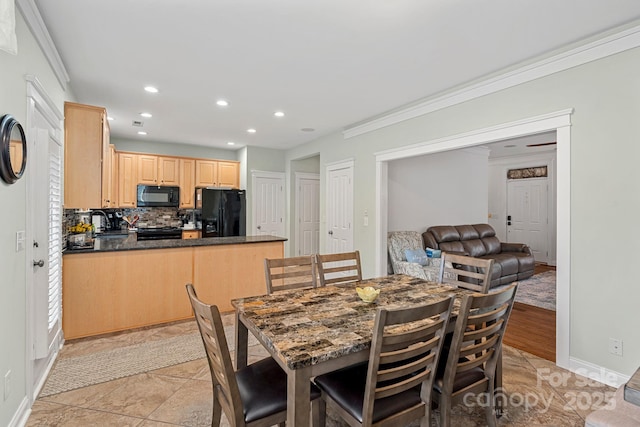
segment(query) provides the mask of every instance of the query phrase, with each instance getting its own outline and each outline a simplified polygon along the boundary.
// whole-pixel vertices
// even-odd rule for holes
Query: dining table
[[[455,298],[448,329],[453,329],[463,295],[473,293],[472,291],[401,274],[368,279],[353,283],[277,292],[271,294],[235,299],[231,301],[235,309],[235,340],[236,370],[247,366],[248,352],[248,331],[252,333],[287,374],[287,426],[308,427],[310,423],[310,381],[315,376],[353,365],[368,360],[375,316],[377,308],[403,308],[431,303],[450,296]],[[378,298],[372,303],[363,302],[354,288],[370,286],[380,290]]]

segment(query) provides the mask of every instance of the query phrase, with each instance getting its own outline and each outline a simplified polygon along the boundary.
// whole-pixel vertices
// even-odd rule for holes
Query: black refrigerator
[[[196,188],[195,197],[196,209],[201,209],[202,231],[202,237],[246,236],[246,197],[245,190],[206,188]]]

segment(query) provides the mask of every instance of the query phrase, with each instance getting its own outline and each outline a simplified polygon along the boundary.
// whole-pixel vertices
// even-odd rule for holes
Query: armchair
[[[421,265],[417,263],[407,261],[405,254],[405,250],[420,250],[424,251],[423,241],[420,233],[416,231],[395,231],[388,233],[388,249],[389,257],[394,274],[404,274],[430,281],[438,281],[440,269],[440,258],[427,258],[427,265]]]

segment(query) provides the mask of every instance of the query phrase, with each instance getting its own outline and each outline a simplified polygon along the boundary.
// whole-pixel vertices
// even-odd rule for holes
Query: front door
[[[525,243],[530,247],[537,262],[547,263],[549,259],[548,254],[548,226],[547,195],[548,191],[547,178],[532,178],[528,179],[516,179],[508,181],[507,202],[508,209],[507,214],[507,241],[515,243]]]
[[[349,252],[354,250],[353,227],[353,173],[354,165],[352,161],[342,163],[333,165],[327,167],[327,241],[325,253],[334,253]]]

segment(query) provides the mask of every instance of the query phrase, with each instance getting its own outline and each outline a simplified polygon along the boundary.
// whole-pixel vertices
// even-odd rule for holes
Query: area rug
[[[515,300],[518,302],[554,311],[556,310],[556,271],[547,271],[535,275],[527,279],[520,281],[518,287]]]
[[[76,357],[58,359],[41,391],[40,396],[46,396],[121,378],[170,366],[206,357],[200,335],[191,333],[160,340],[152,341]]]

